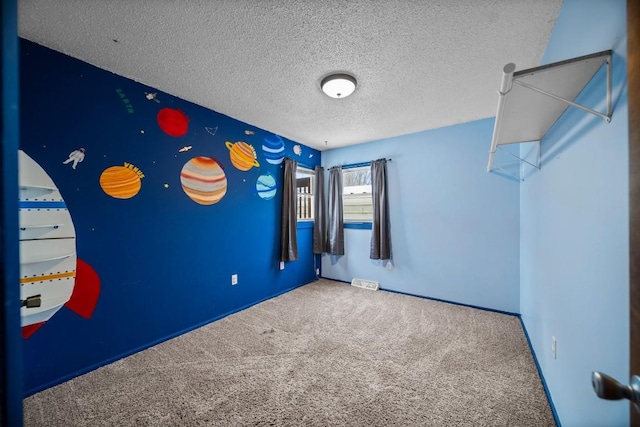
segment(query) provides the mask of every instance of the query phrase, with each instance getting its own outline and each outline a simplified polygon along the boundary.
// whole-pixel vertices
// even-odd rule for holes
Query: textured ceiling
[[[163,91],[320,150],[355,144],[495,116],[502,65],[513,61],[519,70],[539,65],[563,0],[198,0],[56,0],[19,0],[19,36]],[[359,82],[355,93],[346,99],[331,99],[320,91],[319,80],[335,71],[351,73]]]

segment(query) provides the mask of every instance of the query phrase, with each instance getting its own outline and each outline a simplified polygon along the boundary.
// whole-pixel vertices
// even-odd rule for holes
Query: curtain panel
[[[387,186],[386,159],[379,159],[371,163],[372,200],[373,210],[373,216],[372,231],[370,247],[370,259],[374,259],[387,260],[391,259],[391,238],[390,234]]]
[[[342,169],[340,166],[335,166],[329,169],[328,207],[328,231],[327,252],[333,255],[344,255],[344,233],[343,210],[343,205],[342,194],[343,190]]]
[[[281,261],[295,261],[298,259],[297,236],[296,194],[296,179],[297,161],[285,157],[284,162],[282,206],[281,225]]]
[[[327,228],[326,207],[324,187],[324,168],[320,166],[315,166],[315,178],[313,191],[314,195],[314,217],[313,240],[313,252],[316,254],[320,254],[327,251]]]

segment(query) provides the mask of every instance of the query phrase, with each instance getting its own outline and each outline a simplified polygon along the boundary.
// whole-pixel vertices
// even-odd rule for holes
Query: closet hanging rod
[[[498,105],[487,166],[487,172],[491,172],[497,148],[503,145],[518,143],[540,142],[549,130],[569,106],[574,107],[610,122],[612,115],[612,50],[604,51],[520,71],[515,71],[515,64],[511,63],[505,65],[502,71],[502,78],[498,95]],[[576,102],[580,93],[596,75],[604,64],[606,68],[605,88],[606,92],[606,112],[601,112]],[[540,170],[540,163],[532,165]],[[520,158],[522,162],[529,163]]]

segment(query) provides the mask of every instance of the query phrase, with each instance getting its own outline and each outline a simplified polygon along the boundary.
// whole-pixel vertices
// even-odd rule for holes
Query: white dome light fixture
[[[352,94],[355,90],[357,82],[353,76],[346,74],[332,74],[321,80],[321,88],[324,93],[330,97],[335,98],[344,98]]]

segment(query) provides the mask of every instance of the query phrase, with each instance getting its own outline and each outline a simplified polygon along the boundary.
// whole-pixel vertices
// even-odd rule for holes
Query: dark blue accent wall
[[[22,371],[22,355],[19,331],[19,309],[18,260],[17,167],[18,161],[16,153],[19,139],[18,124],[19,99],[18,84],[17,0],[3,0],[0,5],[0,66],[1,70],[0,87],[0,97],[2,101],[0,109],[0,333],[0,426],[23,426],[22,403],[23,378]]]
[[[311,228],[298,229],[299,260],[279,270],[279,244],[282,165],[268,163],[261,148],[265,138],[277,138],[271,133],[21,39],[21,122],[21,148],[50,175],[64,198],[75,226],[77,255],[97,272],[101,283],[101,292],[93,315],[87,320],[64,307],[23,343],[26,395],[33,393],[232,312],[316,279]],[[198,156],[213,158],[221,165],[227,180],[226,194],[217,204],[201,205],[189,198],[181,186],[180,173],[186,162]],[[121,199],[108,195],[99,184],[103,170],[127,163],[137,167],[142,174],[140,191],[133,198]],[[188,118],[188,133],[179,137],[167,135],[159,126],[156,115],[163,108],[181,110]],[[242,141],[254,147],[259,166],[243,172],[232,164],[226,142]],[[320,152],[284,138],[284,154],[312,167],[320,163]],[[264,200],[255,188],[259,175],[271,174],[277,181],[276,196]],[[64,162],[72,151],[85,148],[85,159],[74,168]],[[238,285],[231,286],[231,274],[238,274]],[[302,155],[294,154],[293,146],[301,145]]]

